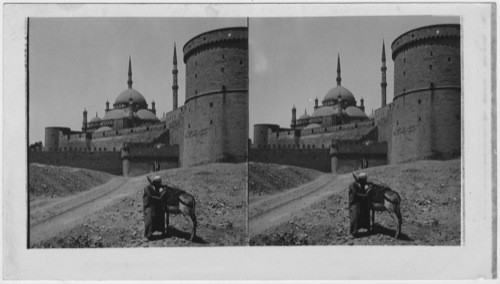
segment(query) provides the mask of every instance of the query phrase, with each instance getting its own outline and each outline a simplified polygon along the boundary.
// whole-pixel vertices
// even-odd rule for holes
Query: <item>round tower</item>
[[[64,127],[46,127],[45,130],[45,136],[44,151],[57,151],[59,148],[59,133],[62,132],[63,134],[67,134],[70,132],[70,128]]]
[[[186,79],[184,133],[184,147],[183,166],[189,166],[213,162],[237,162],[246,161],[248,144],[248,30],[245,26],[208,31],[193,38],[184,45],[183,50],[184,55],[183,60],[186,65]]]
[[[268,145],[268,130],[270,129],[274,131],[276,131],[279,129],[279,125],[273,124],[255,124],[254,126],[254,130],[253,139],[254,139],[253,143],[256,148],[266,148]]]
[[[295,104],[292,109],[292,113],[291,128],[294,129],[296,128],[297,121],[296,114],[296,109]]]
[[[460,25],[456,24],[428,26],[412,30],[403,34],[392,43],[392,58],[394,62],[394,90],[392,132],[392,145],[390,151],[390,163],[398,163],[422,159],[445,159],[459,156],[461,151],[461,86]]]

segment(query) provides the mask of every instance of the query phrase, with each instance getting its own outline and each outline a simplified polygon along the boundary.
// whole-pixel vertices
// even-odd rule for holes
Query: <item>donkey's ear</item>
[[[355,180],[357,180],[357,177],[354,173],[353,171],[352,174]]]

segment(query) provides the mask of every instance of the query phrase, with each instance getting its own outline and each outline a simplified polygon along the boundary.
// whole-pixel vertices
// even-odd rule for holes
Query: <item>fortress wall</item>
[[[186,96],[184,120],[184,144],[182,166],[190,166],[215,162],[239,162],[247,160],[248,133],[248,28],[228,28],[208,32],[197,36],[184,45],[184,61],[186,65]]]
[[[283,131],[273,132],[269,128],[268,133],[267,144],[269,148],[281,148],[296,147],[297,145],[298,137],[295,137],[294,130],[289,130]]]
[[[320,134],[310,134],[300,137],[300,148],[328,148],[331,144],[333,140],[349,140],[356,141],[367,137],[376,128],[373,124],[373,121],[369,121],[371,122],[357,124],[359,127],[355,127],[356,124],[351,124],[347,127],[341,129],[337,128],[338,130],[334,132],[326,132],[321,133],[321,130],[325,130],[318,128],[314,129],[315,131],[319,130]],[[372,138],[376,140],[376,136]]]
[[[60,166],[64,166],[89,169],[98,171],[107,172],[116,175],[122,175],[122,167],[121,152],[52,152],[30,151],[28,154],[28,163],[36,163]]]
[[[314,169],[325,172],[331,172],[331,163],[328,148],[322,149],[287,149],[283,148],[277,149],[254,149],[249,149],[249,161],[254,162],[267,163],[271,163],[295,166]]]
[[[460,29],[460,25],[438,25],[409,31],[394,41],[393,46],[393,56],[395,68],[395,97],[393,102],[392,137],[390,148],[390,163],[399,163],[423,159],[439,159],[460,156],[461,121],[460,117],[461,109]]]
[[[45,130],[45,137],[44,150],[47,151],[52,151],[59,148],[59,146],[61,134],[67,134],[70,132],[70,128],[64,127],[46,127]]]
[[[185,106],[182,106],[173,111],[166,114],[167,118],[166,123],[169,130],[170,138],[169,145],[179,145],[179,162],[181,167],[183,166],[182,161],[183,161],[184,141],[184,124]]]

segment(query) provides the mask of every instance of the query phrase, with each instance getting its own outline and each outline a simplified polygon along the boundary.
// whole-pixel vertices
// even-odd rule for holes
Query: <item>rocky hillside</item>
[[[349,222],[347,199],[348,195],[346,188],[342,188],[325,199],[318,202],[309,207],[304,208],[289,221],[269,229],[265,232],[254,237],[250,241],[250,245],[460,245],[461,239],[461,164],[459,159],[449,161],[420,161],[406,164],[377,167],[366,169],[370,181],[386,184],[400,193],[402,199],[401,208],[403,219],[401,238],[397,240],[393,238],[395,225],[387,212],[376,213],[376,224],[374,233],[352,240],[348,240]]]
[[[114,175],[102,172],[85,169],[57,166],[46,165],[34,163],[29,164],[29,185],[28,189],[30,201],[40,197],[45,198],[62,197],[79,193],[81,192],[105,183],[111,179]]]

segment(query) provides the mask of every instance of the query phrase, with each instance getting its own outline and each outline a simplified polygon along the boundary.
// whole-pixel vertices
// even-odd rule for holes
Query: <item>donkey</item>
[[[191,223],[192,229],[190,240],[192,242],[196,236],[197,219],[195,213],[195,198],[190,194],[182,190],[174,188],[170,186],[162,184],[161,187],[163,190],[161,194],[162,208],[166,215],[165,216],[166,228],[168,231],[169,221],[169,214],[182,214],[188,223]],[[149,183],[154,186],[148,175],[147,177]]]
[[[371,219],[370,232],[375,222],[375,211],[387,211],[397,225],[395,236],[396,240],[401,232],[402,218],[400,211],[401,198],[399,194],[395,191],[387,187],[380,185],[372,183],[368,183],[367,197],[369,202],[370,209],[372,214]]]

